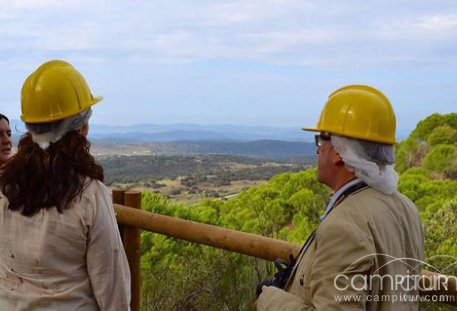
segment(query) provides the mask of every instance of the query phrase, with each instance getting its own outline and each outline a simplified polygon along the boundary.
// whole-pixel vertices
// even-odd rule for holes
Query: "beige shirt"
[[[22,216],[19,212],[8,210],[7,199],[0,193],[0,310],[88,310],[130,310],[130,271],[118,230],[109,189],[99,181],[88,181],[88,186],[84,191],[80,200],[76,200],[70,208],[61,213],[55,208],[43,209],[31,217]]]
[[[418,294],[417,289],[413,289],[412,283],[391,284],[388,280],[408,280],[402,277],[411,276],[410,280],[417,279],[421,268],[421,261],[424,255],[423,232],[417,209],[409,199],[397,192],[389,196],[369,187],[348,197],[333,210],[318,228],[314,239],[299,261],[294,274],[285,291],[274,287],[268,287],[264,289],[257,302],[257,310],[326,310],[377,310],[390,311],[419,309],[418,302],[402,301]],[[402,285],[406,288],[411,290],[403,290]]]

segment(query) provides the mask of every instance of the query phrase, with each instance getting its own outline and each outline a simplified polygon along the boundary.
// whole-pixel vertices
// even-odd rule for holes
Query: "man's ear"
[[[333,147],[332,152],[332,163],[335,165],[344,165],[344,161],[343,160],[339,153]]]

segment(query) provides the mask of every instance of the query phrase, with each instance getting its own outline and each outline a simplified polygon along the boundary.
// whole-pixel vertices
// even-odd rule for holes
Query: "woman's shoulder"
[[[84,191],[83,192],[83,196],[89,199],[91,199],[99,195],[106,195],[104,196],[110,195],[110,191],[106,185],[102,182],[101,181],[89,178],[86,178]]]
[[[86,178],[85,183],[85,187],[81,195],[80,200],[77,200],[73,203],[82,210],[85,216],[83,217],[87,217],[86,221],[89,223],[93,222],[100,207],[105,206],[109,206],[112,201],[110,190],[101,181],[88,178]]]

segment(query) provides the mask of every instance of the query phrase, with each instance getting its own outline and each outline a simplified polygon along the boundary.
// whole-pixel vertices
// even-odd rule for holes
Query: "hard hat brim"
[[[335,135],[343,136],[355,139],[359,139],[369,141],[386,144],[393,145],[397,144],[398,142],[395,140],[389,140],[383,139],[385,140],[377,139],[378,140],[369,139],[369,137],[365,137],[360,135],[346,135],[342,133],[336,133],[332,131],[326,131],[325,129],[309,128],[302,128],[303,131],[312,132],[327,132],[331,133]]]
[[[303,128],[300,130],[311,132],[321,132],[321,130],[314,128]]]
[[[72,114],[70,115],[66,115],[56,118],[48,118],[50,119],[42,118],[36,119],[27,118],[23,115],[20,116],[21,120],[26,123],[44,123],[56,121],[65,119],[73,116],[77,114]],[[99,96],[93,96],[92,98],[92,102],[88,108],[87,109],[103,100],[103,97]],[[78,112],[79,113],[82,111]]]
[[[92,106],[93,105],[103,100],[103,97],[99,96],[93,96],[92,102]]]

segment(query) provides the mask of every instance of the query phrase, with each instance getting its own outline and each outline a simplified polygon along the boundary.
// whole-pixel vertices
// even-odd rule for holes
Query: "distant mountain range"
[[[256,126],[176,124],[165,125],[143,124],[128,126],[111,126],[91,124],[90,128],[89,137],[92,143],[92,152],[98,156],[117,155],[148,155],[152,154],[173,155],[218,154],[238,155],[268,159],[303,162],[304,158],[313,160],[315,156],[315,148],[313,143],[306,142],[310,137],[297,128],[266,127]],[[13,130],[13,139],[16,144],[20,135],[25,132],[24,124],[17,120],[11,120],[11,126]]]
[[[258,140],[302,141],[306,140],[310,141],[310,136],[302,132],[301,128],[233,125],[228,124],[224,125],[212,125],[178,124],[160,125],[150,124],[142,124],[127,126],[119,126],[91,124],[90,126],[89,139],[113,143],[134,143],[157,142],[194,141],[233,141],[244,142]],[[18,129],[21,133],[25,131],[23,123],[17,120],[11,120],[11,128]],[[19,135],[16,131],[12,130],[14,134]]]
[[[299,127],[252,126],[227,124],[221,125],[208,125],[188,124],[184,123],[163,125],[155,124],[142,124],[125,126],[101,125],[90,123],[89,139],[112,143],[128,143],[165,142],[202,141],[229,142],[244,142],[262,140],[271,140],[295,142],[299,142],[312,141],[311,135],[302,131]],[[20,135],[25,132],[25,128],[22,122],[18,120],[11,120],[11,127],[13,130],[13,138],[16,142]],[[400,140],[406,137],[404,133],[401,132],[397,134],[397,139]]]
[[[184,141],[245,141],[262,140],[303,141],[309,138],[298,128],[269,127],[232,125],[206,125],[184,124],[157,125],[151,124],[144,124],[128,126],[116,126],[96,125],[91,125],[90,134],[92,138],[111,141],[126,142],[161,142]]]

